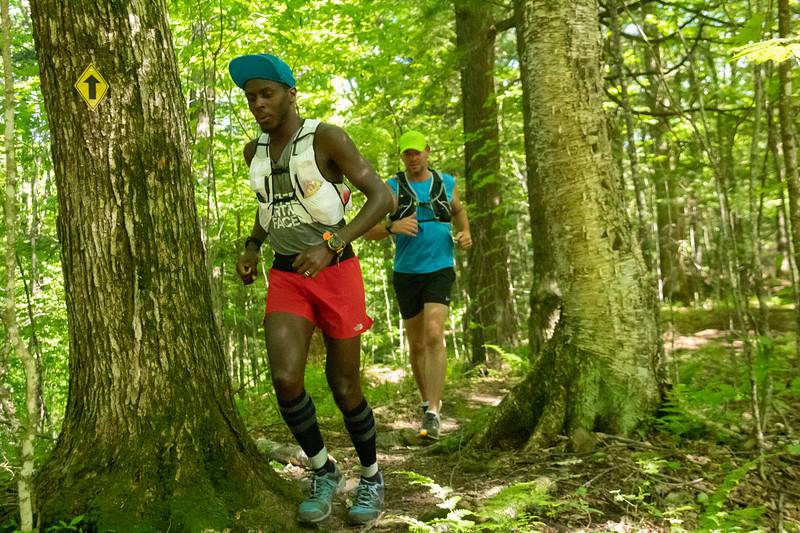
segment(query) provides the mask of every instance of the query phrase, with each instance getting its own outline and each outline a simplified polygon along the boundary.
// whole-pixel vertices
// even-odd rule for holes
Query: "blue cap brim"
[[[229,70],[231,77],[236,85],[243,89],[248,80],[255,79],[263,79],[278,82],[286,85],[291,88],[295,86],[296,82],[289,67],[282,61],[276,57],[265,54],[251,54],[237,57],[232,60],[229,65]]]

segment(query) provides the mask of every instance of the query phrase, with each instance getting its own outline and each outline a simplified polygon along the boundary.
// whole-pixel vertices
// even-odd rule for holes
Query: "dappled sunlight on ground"
[[[627,533],[662,533],[666,530],[663,528],[657,528],[640,523],[632,523],[624,519],[621,521],[608,521],[602,524],[599,524],[596,528],[586,529],[580,529],[576,530],[576,533],[600,532]]]
[[[363,372],[367,380],[373,384],[380,384],[389,383],[398,384],[404,381],[410,374],[404,369],[378,365],[372,365],[363,369]]]
[[[729,330],[709,329],[705,329],[696,332],[691,335],[676,335],[674,331],[667,331],[663,336],[665,353],[668,355],[680,350],[685,350],[691,352],[702,348],[712,342],[737,350],[741,350],[744,344],[742,340],[737,338],[733,338],[734,333]],[[751,330],[750,335],[751,339],[754,338],[754,334]]]
[[[495,406],[499,405],[502,400],[502,396],[496,394],[492,395],[477,393],[469,396],[467,400],[474,404],[478,404],[490,406]]]
[[[400,430],[404,429],[409,430],[416,430],[419,425],[418,421],[407,418],[397,418],[393,420],[391,418],[387,418],[386,422],[384,424],[387,429],[392,430]],[[377,409],[373,409],[376,415],[382,415],[381,410]],[[384,412],[387,410],[383,410]]]
[[[664,334],[664,346],[667,353],[680,349],[695,350],[700,348],[714,340],[729,337],[729,332],[716,329],[705,329],[690,335],[676,335],[674,331],[669,331]]]

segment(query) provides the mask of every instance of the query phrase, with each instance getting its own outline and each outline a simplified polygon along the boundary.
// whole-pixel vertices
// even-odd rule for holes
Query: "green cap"
[[[399,140],[399,148],[401,154],[410,149],[416,150],[421,152],[425,150],[428,145],[424,135],[418,131],[410,130],[402,135]]]

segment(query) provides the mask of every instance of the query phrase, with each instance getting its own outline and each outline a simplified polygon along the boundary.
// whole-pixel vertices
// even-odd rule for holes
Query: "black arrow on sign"
[[[89,100],[93,100],[97,98],[96,86],[102,82],[92,75],[91,75],[83,82],[88,85],[89,95]]]

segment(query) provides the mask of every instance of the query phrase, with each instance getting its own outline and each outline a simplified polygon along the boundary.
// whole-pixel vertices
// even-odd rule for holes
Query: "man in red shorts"
[[[320,522],[331,513],[333,495],[344,485],[341,473],[328,456],[315,415],[314,403],[304,389],[304,374],[310,340],[315,327],[322,329],[327,352],[326,377],[361,462],[361,478],[355,501],[348,514],[351,523],[362,524],[377,519],[383,506],[384,481],[377,465],[374,416],[362,393],[360,382],[360,335],[370,328],[373,320],[366,314],[362,273],[350,243],[379,221],[392,206],[391,194],[342,128],[298,116],[295,82],[290,66],[271,54],[237,56],[229,65],[230,74],[247,98],[249,109],[261,128],[261,136],[245,145],[244,156],[250,171],[250,185],[259,201],[256,221],[235,269],[245,285],[255,281],[260,245],[267,239],[275,255],[270,272],[264,326],[272,380],[282,416],[310,461],[313,471],[310,492],[299,508],[299,519],[304,522]],[[350,192],[343,180],[345,176],[368,200],[348,224],[343,216],[350,204]]]

